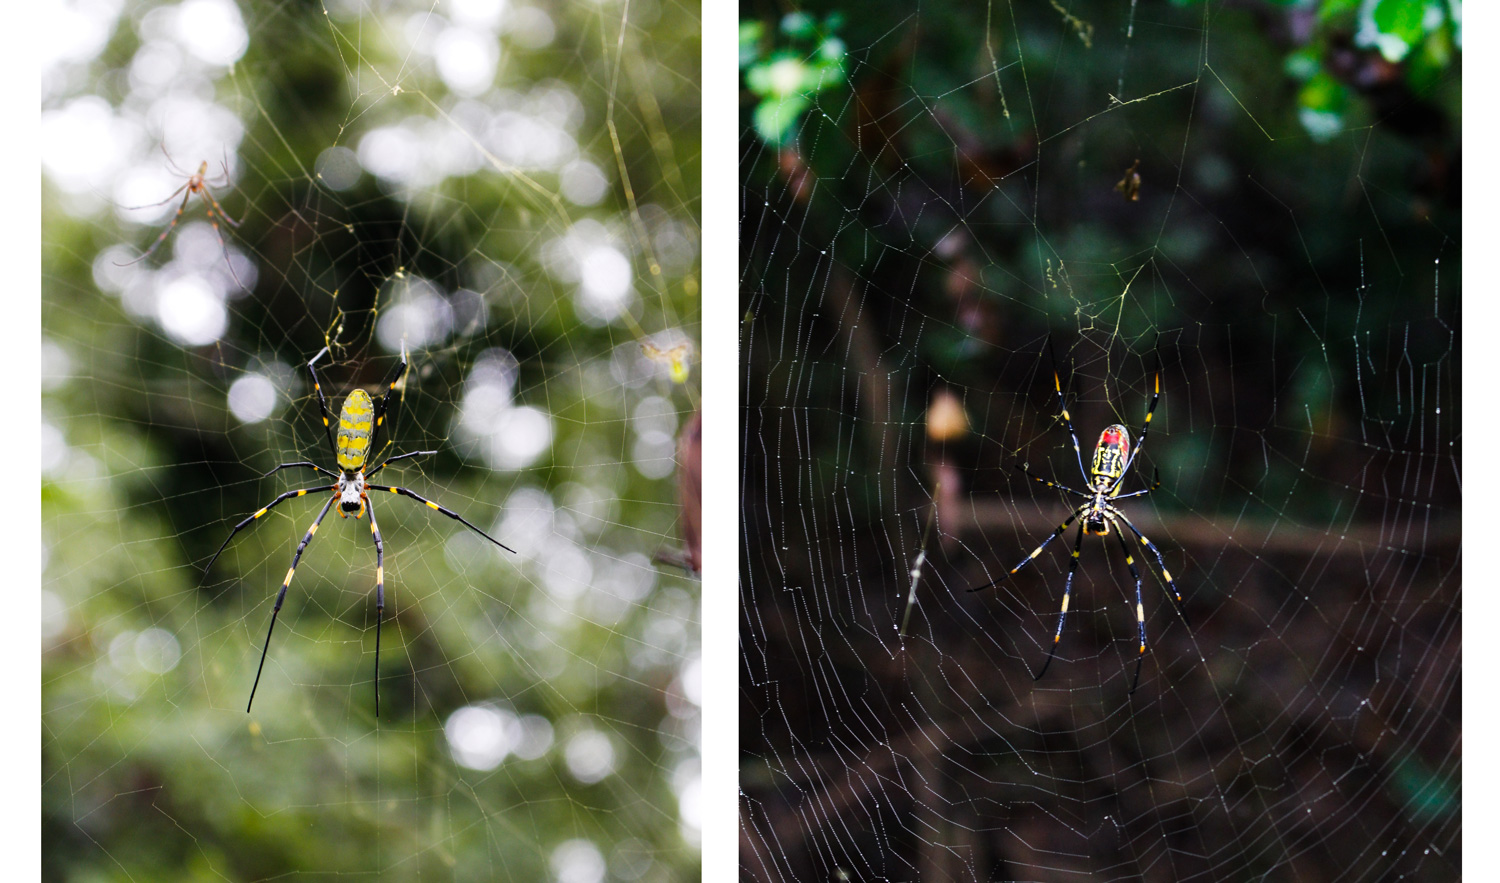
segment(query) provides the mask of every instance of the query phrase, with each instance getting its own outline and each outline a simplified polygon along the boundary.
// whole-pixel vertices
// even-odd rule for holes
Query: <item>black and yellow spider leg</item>
[[[420,502],[432,509],[460,522],[496,545],[514,554],[514,550],[495,539],[478,527],[465,519],[457,513],[445,508],[433,501],[427,499],[406,488],[374,485],[370,484],[368,489],[378,491],[384,491],[407,496]]]
[[[1141,574],[1134,561],[1132,551],[1115,519],[1107,515],[1115,525],[1115,532],[1122,548],[1127,566],[1135,582],[1137,602],[1135,610],[1137,615],[1139,644],[1137,664],[1129,693],[1133,694],[1137,690],[1146,648],[1146,633],[1145,629]]]
[[[319,405],[321,417],[325,428],[325,434],[330,445],[330,450],[334,455],[336,461],[338,457],[338,448],[334,441],[330,417],[325,397],[323,393],[319,379],[314,366],[316,361],[329,352],[330,347],[326,346],[307,362],[307,366],[312,377]]]
[[[1021,570],[1033,560],[1054,540],[1063,534],[1070,525],[1076,521],[1089,504],[1085,504],[1076,510],[1045,540],[1017,565],[1005,575],[984,585],[969,589],[968,592],[976,592],[984,590],[996,585],[1001,581]]]
[[[1154,374],[1154,385],[1153,394],[1140,433],[1133,450],[1119,477],[1113,487],[1117,489],[1142,449],[1147,436],[1152,419],[1161,395],[1160,357],[1158,352],[1157,359],[1157,364]]]
[[[391,463],[414,457],[433,455],[437,453],[436,451],[415,451],[391,457],[387,459],[366,474],[367,479],[372,478],[377,473]]]
[[[1117,501],[1146,495],[1156,490],[1162,485],[1159,477],[1159,470],[1154,470],[1153,481],[1152,485],[1147,488],[1120,495],[1113,496],[1108,499],[1112,503]]]
[[[1172,577],[1165,564],[1163,556],[1157,548],[1128,518],[1124,513],[1110,506],[1110,514],[1124,523],[1147,549],[1152,553],[1158,562],[1160,572],[1165,584],[1165,589],[1173,601],[1179,614],[1183,618],[1185,625],[1188,621],[1182,597],[1176,588]]]
[[[1049,336],[1048,347],[1054,370],[1054,383],[1059,405],[1061,418],[1070,435],[1072,444],[1081,473],[1087,484],[1090,480],[1090,473],[1084,466],[1081,455],[1080,444],[1072,423],[1061,388],[1060,381],[1056,366],[1056,358]]]
[[[221,545],[204,569],[205,574],[237,533],[263,516],[271,509],[285,500],[304,496],[310,493],[325,492],[335,490],[337,486],[333,485],[288,491],[280,495],[270,503],[236,525],[229,536]]]
[[[384,596],[383,567],[383,541],[373,511],[373,502],[367,499],[367,510],[370,516],[370,527],[377,557],[376,599],[377,603],[377,629],[375,651],[374,698],[375,715],[378,719],[379,709],[379,666],[381,627],[383,622]]]
[[[1070,602],[1071,587],[1079,562],[1081,547],[1084,535],[1084,527],[1080,523],[1065,582],[1065,589],[1062,599],[1058,625],[1054,634],[1054,641],[1049,650],[1048,657],[1034,679],[1038,680],[1044,675],[1055,655],[1063,631]]]
[[[1036,475],[1029,470],[1025,464],[1016,463],[1015,467],[1028,477],[1037,482],[1045,485],[1050,488],[1055,488],[1086,499],[1092,499],[1092,495],[1052,481]]]
[[[293,468],[304,467],[313,469],[323,474],[336,478],[339,474],[309,461],[283,463],[278,465],[264,474],[261,478],[267,478],[285,468]]]
[[[247,706],[247,713],[249,713],[263,668],[273,630],[289,586],[301,557],[306,548],[337,497],[331,496],[298,545],[292,562],[276,600],[256,676]]]
[[[385,394],[377,401],[374,413],[374,425],[371,435],[369,451],[371,456],[376,455],[379,432],[384,423],[396,387],[408,369],[408,356],[404,338],[402,344],[400,361],[382,385],[385,387]]]

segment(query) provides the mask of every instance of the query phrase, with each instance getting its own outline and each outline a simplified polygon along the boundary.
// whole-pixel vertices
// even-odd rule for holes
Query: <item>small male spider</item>
[[[126,210],[137,210],[157,207],[168,203],[182,193],[182,200],[170,223],[146,251],[133,260],[116,264],[120,266],[128,266],[143,261],[156,251],[178,224],[191,197],[196,193],[205,206],[205,212],[224,251],[226,261],[237,284],[244,288],[235,271],[218,222],[219,217],[232,227],[239,228],[239,222],[228,216],[211,191],[206,177],[210,163],[205,160],[200,165],[196,173],[189,175],[184,183],[163,200],[157,203],[140,206],[126,207]],[[223,165],[224,185],[229,183],[227,165]],[[179,174],[185,174],[173,164],[172,169]]]
[[[1156,558],[1167,591],[1186,623],[1186,616],[1182,599],[1158,549],[1115,504],[1121,500],[1145,495],[1161,486],[1157,475],[1151,487],[1123,494],[1119,493],[1122,481],[1144,443],[1149,426],[1160,396],[1160,367],[1155,373],[1154,390],[1139,438],[1133,448],[1127,427],[1120,424],[1110,425],[1102,432],[1094,452],[1091,469],[1084,469],[1078,439],[1072,425],[1055,367],[1054,380],[1062,420],[1069,432],[1080,469],[1086,481],[1087,492],[1064,486],[1031,473],[1024,464],[1016,467],[1034,481],[1084,499],[1063,523],[1021,562],[999,579],[969,590],[975,592],[987,589],[1024,568],[1075,521],[1081,521],[1067,574],[1058,625],[1047,659],[1035,678],[1039,680],[1045,673],[1056,653],[1068,611],[1073,578],[1077,568],[1084,534],[1107,536],[1113,526],[1122,548],[1128,568],[1135,581],[1139,640],[1138,658],[1130,693],[1136,691],[1146,648],[1146,635],[1140,573],[1120,525],[1124,525]]]
[[[389,457],[366,473],[363,469],[375,447],[396,387],[408,367],[408,355],[403,342],[401,360],[384,384],[385,394],[377,403],[364,389],[355,389],[349,394],[339,414],[339,426],[335,443],[326,403],[314,364],[330,351],[326,346],[306,364],[312,377],[327,437],[340,470],[336,472],[307,461],[282,463],[262,476],[267,477],[285,468],[309,468],[337,480],[336,484],[288,491],[236,525],[205,568],[205,574],[236,534],[285,500],[319,492],[332,492],[328,500],[298,545],[275,602],[257,673],[247,706],[248,714],[260,679],[274,625],[301,556],[336,499],[339,504],[339,516],[360,518],[368,510],[377,560],[376,581],[377,625],[375,652],[375,713],[378,718],[378,693],[380,634],[384,608],[383,561],[383,541],[377,525],[368,491],[382,491],[407,496],[459,522],[514,555],[514,551],[456,513],[406,488],[371,484],[367,481],[393,462],[433,454],[437,451],[416,451]]]

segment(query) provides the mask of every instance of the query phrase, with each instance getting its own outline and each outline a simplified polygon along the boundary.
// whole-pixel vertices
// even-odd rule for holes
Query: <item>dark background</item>
[[[750,56],[812,58],[829,32],[847,45],[843,75],[779,141],[756,114],[766,98],[751,85],[742,94],[742,328],[745,367],[741,669],[742,876],[752,880],[802,880],[1453,880],[1459,872],[1460,75],[1447,24],[1397,64],[1355,40],[1361,21],[1351,5],[1260,3],[874,4],[801,6],[824,27],[812,40],[786,33],[783,6],[745,4],[741,17],[762,27]],[[1020,562],[1075,505],[1014,471],[1015,462],[1078,488],[1083,482],[1056,410],[1055,363],[1086,458],[1106,423],[1140,427],[1158,364],[1164,393],[1127,492],[1161,474],[1161,490],[1121,506],[1161,550],[1187,601],[1184,625],[1151,572],[1143,575],[1149,647],[1139,691],[1128,695],[1135,654],[1134,589],[1115,539],[1086,538],[1057,660],[1035,681],[1055,629],[1072,530],[1014,579],[970,595]],[[956,401],[968,431],[942,430]],[[1138,200],[1115,186],[1139,174]],[[922,553],[915,605],[905,604]]]

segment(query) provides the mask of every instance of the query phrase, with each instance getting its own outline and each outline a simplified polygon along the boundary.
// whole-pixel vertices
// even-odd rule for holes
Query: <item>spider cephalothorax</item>
[[[353,473],[343,473],[339,475],[336,492],[340,500],[340,517],[354,516],[357,520],[363,516],[367,499],[366,491],[367,483],[361,470]]]
[[[1077,521],[1079,528],[1067,575],[1058,624],[1047,659],[1036,677],[1040,679],[1054,658],[1068,612],[1072,581],[1077,567],[1084,534],[1106,536],[1115,528],[1130,572],[1135,579],[1139,643],[1138,658],[1131,693],[1137,688],[1146,646],[1144,608],[1141,596],[1141,577],[1123,532],[1119,529],[1122,524],[1156,557],[1166,588],[1180,615],[1186,619],[1181,597],[1159,551],[1115,504],[1120,500],[1146,495],[1161,485],[1158,478],[1151,487],[1124,494],[1119,493],[1121,483],[1143,444],[1160,396],[1160,369],[1155,375],[1154,390],[1138,441],[1134,446],[1127,428],[1120,424],[1110,425],[1102,432],[1093,454],[1092,469],[1085,470],[1076,433],[1073,428],[1057,373],[1054,369],[1054,381],[1062,420],[1069,432],[1088,491],[1074,489],[1032,474],[1024,464],[1017,467],[1033,480],[1085,500],[1052,534],[1006,575],[1013,575],[1039,556],[1043,549]],[[995,585],[998,579],[969,591],[979,591]]]
[[[376,552],[376,603],[377,607],[375,712],[378,716],[378,693],[380,630],[384,609],[383,542],[368,495],[370,489],[406,496],[467,526],[494,544],[513,553],[514,551],[456,513],[405,488],[369,484],[367,480],[392,463],[409,458],[432,454],[436,451],[417,451],[388,457],[366,473],[365,468],[387,414],[395,390],[408,366],[407,354],[403,344],[400,362],[383,385],[385,393],[378,401],[362,388],[351,391],[339,413],[339,425],[335,442],[325,399],[314,364],[330,351],[325,347],[307,363],[314,385],[326,434],[340,470],[336,472],[307,461],[283,463],[271,470],[267,476],[285,468],[307,467],[335,480],[333,485],[287,491],[237,525],[209,562],[206,572],[239,531],[257,520],[282,501],[319,492],[333,492],[299,544],[277,597],[246,712],[250,710],[269,646],[270,637],[300,558],[336,499],[341,517],[361,518],[369,508],[371,533]]]

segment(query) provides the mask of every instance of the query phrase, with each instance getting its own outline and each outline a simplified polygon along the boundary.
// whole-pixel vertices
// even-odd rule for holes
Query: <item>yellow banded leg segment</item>
[[[255,680],[246,709],[249,714],[253,700],[263,669],[272,633],[300,558],[316,532],[318,527],[329,511],[336,497],[331,495],[300,542],[273,607],[273,613],[266,637]]]
[[[1173,600],[1180,615],[1187,622],[1183,598],[1176,588],[1174,580],[1165,565],[1163,556],[1159,550],[1122,512],[1116,510],[1112,513],[1127,526],[1139,540],[1153,555],[1157,561],[1165,586],[1166,591]]]
[[[376,602],[377,606],[377,632],[375,654],[374,690],[375,694],[375,713],[378,719],[379,709],[379,661],[384,605],[383,541],[377,525],[372,502],[368,506],[370,517],[370,527],[377,558]]]
[[[1080,471],[1087,481],[1089,475],[1088,470],[1084,468],[1079,441],[1071,421],[1071,417],[1066,405],[1066,401],[1061,389],[1060,378],[1055,368],[1056,360],[1054,352],[1052,359],[1054,366],[1054,386],[1058,400],[1059,409],[1061,418],[1070,435],[1071,440]]]
[[[1136,670],[1130,691],[1132,694],[1138,686],[1141,668],[1146,650],[1146,634],[1142,593],[1142,579],[1122,530],[1115,524],[1115,530],[1130,573],[1135,583],[1136,602],[1135,609],[1137,617],[1139,650]],[[1108,519],[1114,521],[1112,514]]]
[[[1008,572],[1013,575],[1035,560],[1050,543],[1063,534],[1066,530],[1079,516],[1082,510],[1076,511],[1066,520],[1045,540],[1017,565]]]
[[[455,512],[444,507],[406,488],[370,484],[367,489],[377,491],[385,491],[406,496],[411,498],[444,515],[463,524],[499,547],[514,553],[514,550],[490,536],[490,535]]]
[[[1153,387],[1153,393],[1143,423],[1140,435],[1136,442],[1135,448],[1126,464],[1126,470],[1134,462],[1144,444],[1152,420],[1161,395],[1160,357],[1158,351],[1157,360],[1157,367],[1154,374]],[[1123,474],[1119,477],[1123,480]]]
[[[404,340],[399,362],[393,369],[391,373],[383,384],[387,390],[378,402],[374,403],[374,412],[373,429],[370,441],[371,448],[378,442],[379,430],[383,425],[389,410],[396,387],[404,376],[408,367],[408,358]]]
[[[314,388],[318,401],[320,412],[325,428],[325,435],[329,441],[331,450],[337,457],[337,448],[332,435],[329,413],[326,398],[322,390],[320,381],[315,368],[315,363],[330,351],[326,346],[307,362],[307,367],[314,384]]]
[[[1065,624],[1067,615],[1070,605],[1072,583],[1078,566],[1082,541],[1085,532],[1082,524],[1080,524],[1075,541],[1075,545],[1070,557],[1064,592],[1062,599],[1058,622],[1054,635],[1054,640],[1046,660],[1036,676],[1038,680],[1043,676],[1055,656]],[[1064,529],[1069,525],[1066,521],[1060,530]]]
[[[314,488],[293,490],[281,494],[269,504],[238,523],[216,552],[205,568],[205,572],[210,569],[219,556],[238,532],[258,520],[283,501],[304,496],[312,492],[336,490],[336,486],[325,486]]]

